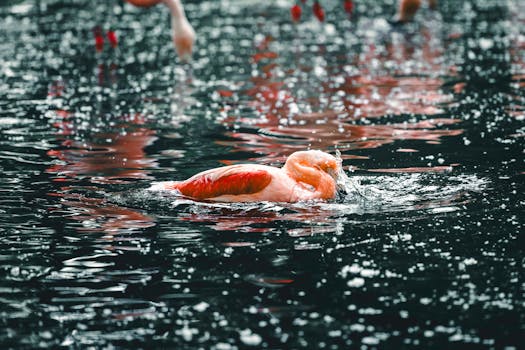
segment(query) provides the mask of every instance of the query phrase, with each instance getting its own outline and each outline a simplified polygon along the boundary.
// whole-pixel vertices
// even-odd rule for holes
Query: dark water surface
[[[130,348],[219,349],[261,348],[284,349],[410,348],[427,349],[520,349],[524,343],[525,305],[523,209],[525,110],[525,8],[520,1],[440,1],[440,12],[421,11],[415,23],[395,29],[386,21],[393,13],[393,0],[383,3],[356,1],[355,15],[349,22],[337,1],[324,1],[328,22],[321,26],[304,10],[305,21],[294,27],[288,17],[292,1],[187,1],[187,12],[199,39],[191,69],[180,65],[171,45],[167,12],[162,7],[142,11],[116,1],[10,1],[0,7],[0,348]],[[261,204],[240,205],[199,203],[146,191],[151,182],[182,179],[208,168],[241,162],[280,165],[291,152],[310,148],[341,153],[349,188],[331,203]],[[120,43],[115,51],[107,43],[102,54],[95,53],[92,27],[116,30]]]

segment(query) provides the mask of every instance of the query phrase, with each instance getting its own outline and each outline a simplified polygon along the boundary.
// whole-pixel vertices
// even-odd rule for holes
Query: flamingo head
[[[191,61],[192,53],[196,35],[194,29],[186,19],[182,18],[177,22],[173,21],[173,41],[176,50],[178,54],[182,61],[186,62]]]

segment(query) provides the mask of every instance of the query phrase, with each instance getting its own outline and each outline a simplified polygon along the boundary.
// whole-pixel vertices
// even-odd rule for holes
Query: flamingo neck
[[[335,195],[336,187],[335,181],[333,179],[330,175],[320,170],[304,164],[300,160],[289,158],[282,169],[293,179],[298,182],[302,182],[311,186],[320,194],[322,198],[330,198]]]
[[[195,38],[195,33],[191,25],[186,18],[182,4],[180,0],[161,0],[169,9],[171,14],[172,32],[172,36],[176,51],[182,61],[190,62],[192,53]]]
[[[304,165],[297,161],[292,161],[288,160],[283,168],[287,173],[290,177],[299,182],[303,182],[317,188],[320,178],[319,170]]]
[[[173,19],[179,19],[179,20],[183,18],[185,19],[185,13],[182,5],[180,1],[181,0],[162,0],[162,1],[169,9]]]

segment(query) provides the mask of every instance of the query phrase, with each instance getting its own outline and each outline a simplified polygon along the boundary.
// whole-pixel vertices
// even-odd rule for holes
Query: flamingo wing
[[[241,167],[231,166],[209,171],[196,175],[185,181],[175,183],[174,187],[177,189],[185,196],[197,199],[208,199],[226,195],[245,195],[258,193],[268,186],[272,179],[272,175],[267,171],[263,169],[249,169]]]

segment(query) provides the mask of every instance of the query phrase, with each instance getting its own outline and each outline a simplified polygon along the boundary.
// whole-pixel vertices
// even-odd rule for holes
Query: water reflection
[[[203,223],[208,227],[219,232],[246,233],[270,233],[279,230],[279,222],[286,222],[295,223],[311,234],[316,231],[312,226],[323,227],[328,231],[335,232],[338,221],[337,213],[330,210],[316,210],[316,204],[312,203],[296,205],[266,203],[253,205],[239,204],[221,204],[188,202],[176,199],[169,204],[179,210],[179,218],[184,221],[190,221],[196,223]],[[227,246],[233,242],[226,242]]]
[[[376,148],[399,141],[417,140],[437,144],[444,136],[460,136],[463,130],[453,127],[461,120],[442,117],[445,107],[453,103],[453,96],[443,90],[444,80],[436,76],[440,73],[450,72],[451,68],[445,65],[444,45],[429,28],[424,27],[419,34],[390,31],[383,35],[383,41],[366,43],[351,65],[341,67],[320,65],[307,67],[298,63],[298,68],[285,70],[277,63],[278,55],[270,49],[274,38],[267,36],[255,45],[256,52],[251,59],[257,66],[258,70],[245,89],[236,91],[220,90],[218,95],[222,97],[224,104],[223,111],[227,116],[221,120],[231,131],[226,132],[228,139],[217,142],[240,151],[265,155],[259,161],[275,161],[294,151],[308,147],[316,149],[331,149],[335,147],[344,150]],[[308,86],[311,82],[303,81],[304,72],[312,73],[319,80],[320,90],[313,92]],[[383,122],[384,116],[399,116],[404,116],[403,122]],[[343,151],[343,158],[354,158],[354,156]]]
[[[144,149],[153,143],[156,139],[154,131],[144,126],[144,119],[139,115],[123,116],[110,121],[111,125],[108,131],[100,131],[79,140],[72,138],[58,138],[61,148],[49,151],[48,155],[60,160],[60,163],[48,169],[49,173],[56,174],[54,181],[65,181],[69,182],[85,178],[94,183],[123,183],[128,179],[151,179],[146,169],[156,167],[155,159],[146,156]],[[77,135],[75,115],[67,111],[60,110],[55,112],[52,118],[56,120],[53,124],[57,129],[57,136]],[[90,123],[99,124],[96,120],[91,119]]]
[[[52,179],[59,187],[57,191],[48,194],[61,199],[61,211],[66,211],[70,221],[79,223],[74,225],[79,234],[96,233],[104,233],[102,240],[109,244],[102,247],[109,250],[135,248],[110,245],[111,240],[124,241],[129,240],[124,236],[155,225],[152,219],[139,211],[109,203],[105,195],[105,189],[99,185],[123,185],[138,179],[151,179],[148,169],[156,167],[156,160],[145,155],[145,148],[151,145],[156,139],[155,132],[146,126],[146,119],[139,114],[117,116],[105,116],[103,110],[86,109],[81,107],[77,113],[66,109],[57,109],[48,113],[48,117],[54,128],[57,147],[48,151],[47,155],[54,159],[55,164],[47,168],[46,172],[52,175]],[[69,94],[68,87],[63,80],[58,80],[49,86],[48,97],[53,104],[63,106]],[[98,83],[105,85],[102,63],[98,68]],[[110,105],[114,105],[115,101],[110,99]],[[87,114],[80,111],[90,111]],[[111,76],[116,79],[114,75],[110,72]]]
[[[67,83],[59,79],[48,88],[48,100],[56,107],[46,115],[55,131],[55,147],[46,153],[55,163],[46,169],[57,189],[47,195],[58,200],[58,204],[49,210],[48,216],[65,219],[63,226],[68,233],[61,237],[72,252],[60,260],[60,266],[42,280],[49,293],[41,305],[51,319],[60,323],[83,322],[98,319],[108,322],[157,318],[160,306],[141,296],[134,297],[132,290],[147,283],[159,272],[157,267],[129,267],[135,257],[147,254],[152,240],[144,233],[156,226],[155,220],[145,211],[118,205],[109,199],[108,186],[128,186],[139,180],[152,180],[151,171],[157,167],[157,159],[147,155],[145,149],[155,143],[157,132],[149,127],[147,118],[137,112],[117,115],[113,112],[120,101],[115,93],[118,82],[117,68],[112,64],[100,63],[95,71],[98,85],[90,88],[96,91],[95,98],[98,102],[94,108],[75,105],[71,96],[81,95],[84,90],[74,82]],[[103,333],[89,328],[67,327],[61,334],[60,345],[100,343],[122,338],[122,331]],[[148,331],[139,331],[144,335]]]
[[[522,198],[523,72],[522,4],[515,3],[509,14],[487,3],[441,1],[445,24],[427,21],[392,30],[384,20],[389,3],[358,6],[352,22],[336,23],[338,2],[326,0],[327,22],[323,28],[306,18],[299,28],[289,24],[288,4],[241,1],[187,1],[188,15],[199,29],[200,41],[192,75],[186,85],[173,70],[174,57],[161,10],[143,16],[124,6],[115,28],[122,42],[115,57],[94,55],[90,29],[116,5],[108,1],[41,4],[38,22],[33,17],[35,7],[16,0],[22,7],[0,6],[2,72],[7,77],[0,84],[6,98],[0,102],[1,181],[0,240],[4,268],[0,270],[0,342],[5,348],[66,347],[211,348],[296,348],[519,347],[522,251],[520,218]],[[277,165],[292,151],[310,146],[333,152],[340,149],[355,186],[334,201],[325,203],[230,205],[188,202],[176,197],[163,197],[142,191],[154,180],[177,180],[224,162],[251,161]]]

